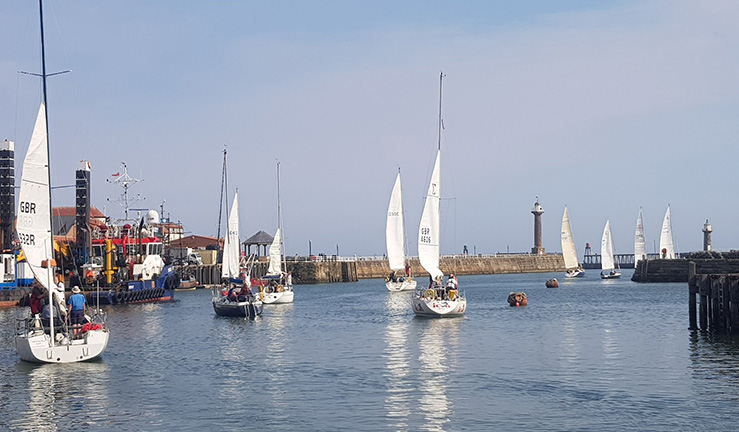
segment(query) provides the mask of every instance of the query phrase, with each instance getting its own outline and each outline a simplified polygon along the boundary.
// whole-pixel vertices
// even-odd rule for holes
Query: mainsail
[[[422,266],[430,275],[432,278],[443,277],[443,272],[439,269],[440,237],[440,163],[441,151],[439,148],[436,158],[424,206],[419,228],[418,241],[418,247],[419,259]]]
[[[281,260],[282,256],[281,251],[281,231],[279,227],[276,232],[272,243],[269,249],[269,266],[267,272],[267,276],[274,276],[281,275]]]
[[[224,238],[223,262],[222,267],[222,278],[237,278],[239,275],[240,249],[239,224],[238,190],[235,194],[231,210],[229,214],[228,225],[228,230]]]
[[[571,228],[568,210],[566,206],[565,208],[562,221],[561,236],[561,243],[565,266],[566,269],[573,269],[579,267],[577,254]]]
[[[386,229],[386,240],[387,254],[391,270],[395,271],[404,269],[405,265],[405,261],[404,244],[405,240],[404,229],[404,221],[400,172],[398,172],[391,195],[390,201],[387,214]]]
[[[49,186],[47,137],[45,103],[41,103],[30,143],[24,160],[19,195],[19,213],[17,219],[17,232],[23,253],[35,277],[44,287],[49,288],[51,279],[52,266],[42,267],[42,262],[47,260],[54,256],[53,251],[50,211],[50,191]]]
[[[634,262],[636,263],[640,260],[645,260],[647,257],[643,223],[643,216],[642,209],[640,208],[638,217],[637,222],[635,234],[634,253]]]
[[[669,204],[663,220],[662,228],[660,238],[660,257],[667,259],[674,259],[675,255],[674,244],[672,232],[671,217],[671,212]]]
[[[602,236],[601,247],[601,266],[602,270],[614,270],[614,264],[613,245],[611,232],[610,227],[610,222],[611,221],[607,220]]]

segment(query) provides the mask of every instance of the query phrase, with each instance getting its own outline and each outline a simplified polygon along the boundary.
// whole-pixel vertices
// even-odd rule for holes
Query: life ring
[[[430,298],[431,299],[435,299],[436,295],[436,294],[435,290],[428,288],[424,293],[424,297]]]
[[[117,303],[122,303],[126,301],[126,296],[124,292],[118,291],[117,293],[116,291],[115,298]]]

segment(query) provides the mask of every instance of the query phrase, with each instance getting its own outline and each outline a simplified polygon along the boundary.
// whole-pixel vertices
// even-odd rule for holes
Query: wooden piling
[[[691,261],[689,264],[689,330],[697,330],[697,322],[696,311],[697,303],[698,287],[696,275],[696,263]]]

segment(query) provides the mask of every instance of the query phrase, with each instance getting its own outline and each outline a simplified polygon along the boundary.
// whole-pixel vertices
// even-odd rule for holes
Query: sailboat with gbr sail
[[[16,320],[15,337],[16,350],[22,360],[38,363],[69,363],[89,360],[97,357],[107,348],[109,333],[105,326],[105,315],[97,309],[92,318],[85,317],[86,323],[71,329],[60,319],[62,304],[57,310],[55,294],[57,287],[53,279],[55,262],[51,219],[52,215],[48,127],[46,81],[47,76],[44,49],[43,3],[39,0],[42,58],[43,101],[40,106],[28,150],[24,159],[19,196],[19,211],[16,230],[22,250],[36,280],[48,293],[46,308],[49,317],[45,320],[37,315],[33,317],[22,317]]]
[[[431,282],[427,289],[416,289],[411,300],[412,309],[416,315],[432,317],[452,317],[461,316],[467,309],[467,299],[459,292],[458,281],[451,272],[446,287],[442,286],[443,274],[439,267],[440,247],[441,151],[442,114],[441,108],[442,84],[444,76],[442,72],[440,76],[439,123],[439,139],[437,152],[427,193],[419,228],[418,243],[419,260],[422,266],[429,274]]]

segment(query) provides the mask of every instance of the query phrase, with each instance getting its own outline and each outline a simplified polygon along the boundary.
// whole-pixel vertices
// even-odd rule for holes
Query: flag
[[[113,174],[112,173],[112,177],[116,177],[120,176],[120,173],[118,172]]]

